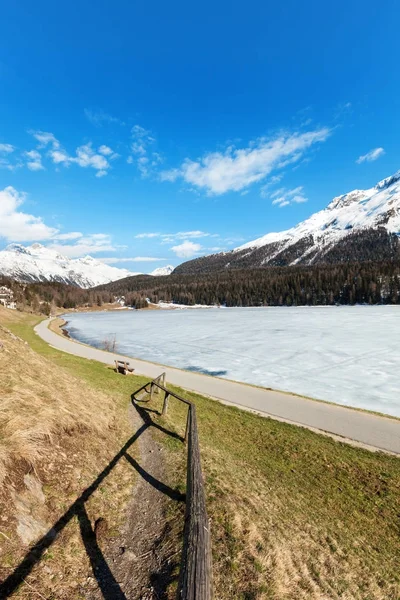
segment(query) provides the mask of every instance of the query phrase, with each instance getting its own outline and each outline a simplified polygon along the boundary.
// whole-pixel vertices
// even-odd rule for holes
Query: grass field
[[[400,596],[400,462],[398,458],[352,447],[304,429],[260,417],[176,388],[172,389],[196,402],[199,426],[203,468],[207,490],[207,506],[211,520],[214,568],[214,595],[217,600],[279,600],[316,599],[398,600]],[[118,377],[104,365],[64,354],[48,346],[31,331],[37,318],[22,316],[6,326],[27,341],[31,347],[59,368],[78,377],[94,390],[105,390],[121,403],[126,402],[134,387],[140,387],[145,380],[139,377]],[[184,484],[184,466],[181,443],[168,436],[162,437],[169,451],[178,487]],[[185,422],[184,408],[171,398],[167,417],[154,417],[171,429],[183,433]],[[162,397],[154,400],[154,408],[158,407]]]

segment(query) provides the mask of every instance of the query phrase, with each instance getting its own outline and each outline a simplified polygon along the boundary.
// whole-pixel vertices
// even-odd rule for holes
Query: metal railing
[[[153,399],[153,395],[164,392],[162,415],[167,414],[170,396],[188,406],[185,436],[188,448],[187,457],[187,476],[185,521],[181,564],[177,595],[178,600],[212,600],[212,563],[210,525],[206,507],[204,483],[201,467],[199,440],[197,424],[196,405],[168,389],[165,382],[165,372],[145,385],[134,393],[133,398],[143,390]]]

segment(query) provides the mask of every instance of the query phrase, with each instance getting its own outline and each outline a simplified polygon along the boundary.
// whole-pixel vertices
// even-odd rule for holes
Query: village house
[[[14,299],[13,291],[5,286],[0,286],[0,304],[10,309],[16,309],[16,303]]]

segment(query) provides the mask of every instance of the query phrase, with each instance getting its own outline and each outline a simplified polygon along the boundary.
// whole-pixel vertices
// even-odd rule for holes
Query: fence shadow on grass
[[[146,410],[135,403],[132,394],[132,402],[144,422],[135,434],[131,436],[120,450],[91,484],[83,492],[54,524],[49,531],[32,546],[18,566],[14,570],[0,585],[0,598],[5,599],[12,595],[32,571],[35,566],[42,558],[44,553],[56,540],[58,536],[75,516],[77,518],[83,543],[91,564],[93,574],[105,600],[126,600],[126,597],[113,575],[97,542],[96,536],[86,510],[85,504],[122,458],[128,461],[138,474],[156,489],[176,501],[185,501],[185,496],[156,479],[143,468],[127,451],[149,427],[153,426],[168,435],[181,439],[177,434],[168,430],[154,422]]]

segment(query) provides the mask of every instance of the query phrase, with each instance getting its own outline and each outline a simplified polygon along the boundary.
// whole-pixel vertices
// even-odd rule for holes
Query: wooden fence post
[[[151,382],[150,389],[150,401],[154,400],[153,399],[153,394],[154,386],[153,382]]]
[[[186,423],[185,436],[184,441],[186,445],[187,443],[189,434],[190,426],[190,422],[191,414],[190,416],[191,410],[191,405],[189,405],[188,408],[187,419]]]
[[[167,392],[165,392],[164,402],[163,407],[162,413],[163,417],[167,412],[168,406],[169,393]]]
[[[187,495],[182,559],[178,587],[177,600],[212,600],[212,570],[211,547],[210,525],[206,509],[204,484],[201,469],[199,444],[197,426],[196,409],[192,403],[189,411],[190,419],[188,446]]]

